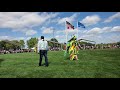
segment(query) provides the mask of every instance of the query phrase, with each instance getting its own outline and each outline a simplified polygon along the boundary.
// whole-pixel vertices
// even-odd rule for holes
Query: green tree
[[[12,42],[11,40],[12,47],[14,50],[19,49],[20,49],[20,45],[19,41],[15,40],[13,40]]]
[[[21,49],[23,49],[25,47],[25,43],[24,40],[21,40],[19,41]]]
[[[6,50],[12,49],[13,47],[13,46],[10,42],[10,41],[6,43],[5,46]]]
[[[48,42],[48,46],[51,46],[52,48],[53,44],[53,43],[49,41]]]
[[[59,41],[55,38],[52,38],[50,41],[58,42]]]
[[[53,38],[49,41],[54,41],[50,43],[53,43],[50,45],[54,46],[57,46],[57,44],[53,42],[57,42],[59,41],[55,38]]]
[[[83,44],[85,44],[86,46],[87,42],[82,41],[78,43]]]
[[[35,47],[35,46],[38,42],[38,39],[36,38],[32,38],[28,40],[27,39],[27,44],[29,49]]]
[[[2,49],[1,40],[0,42],[0,49]]]
[[[3,40],[0,42],[0,45],[1,49],[2,49],[6,50],[6,43],[10,42],[7,40]]]
[[[10,41],[8,40],[4,40],[0,41],[0,48],[6,50],[12,49],[17,50],[15,49],[20,49],[20,45],[21,46],[19,41],[15,40]]]
[[[120,46],[120,42],[116,42],[118,43],[116,44]]]

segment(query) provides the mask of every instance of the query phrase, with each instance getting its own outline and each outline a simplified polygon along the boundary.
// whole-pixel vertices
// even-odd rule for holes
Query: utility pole
[[[53,39],[54,37],[54,28],[53,30]]]
[[[55,30],[54,32],[55,29],[53,27],[53,40],[54,38],[54,34]],[[55,45],[54,44],[53,42],[53,49]]]

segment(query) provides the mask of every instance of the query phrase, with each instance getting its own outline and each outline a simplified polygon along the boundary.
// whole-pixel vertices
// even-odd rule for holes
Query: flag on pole
[[[82,23],[78,22],[78,27],[80,27],[85,28],[85,27]]]
[[[78,38],[78,27],[86,28],[85,27],[82,23],[81,24],[78,20],[77,25],[77,40]]]
[[[67,21],[66,22],[67,29],[74,29],[74,26]]]

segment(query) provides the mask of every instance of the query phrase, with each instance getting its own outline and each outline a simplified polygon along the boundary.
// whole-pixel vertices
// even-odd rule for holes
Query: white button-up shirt
[[[39,40],[38,43],[38,52],[41,50],[48,50],[48,45],[47,41]]]

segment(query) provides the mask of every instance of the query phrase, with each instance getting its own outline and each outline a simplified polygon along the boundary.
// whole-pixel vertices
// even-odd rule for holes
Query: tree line
[[[24,40],[4,40],[0,41],[0,50],[8,50],[12,49],[15,50],[24,49],[25,48],[25,44]],[[32,38],[28,40],[27,39],[27,43],[28,49],[30,49],[34,47],[37,47],[38,39],[39,38]],[[52,47],[55,47],[60,45],[52,42],[48,42],[48,45]],[[54,38],[53,37],[50,41],[58,42],[58,40]]]
[[[3,40],[1,41],[0,42],[0,50],[8,50],[12,49],[15,50],[24,49],[25,48],[25,44],[24,40],[10,40],[12,41],[8,40]],[[49,42],[48,40],[48,43],[49,47],[53,48],[56,47],[61,47],[62,44],[62,49],[64,47],[62,43],[61,45],[56,38],[51,38]],[[30,49],[34,47],[37,47],[38,39],[39,38],[32,38],[28,40],[27,39],[27,43],[28,49]],[[110,46],[115,45],[118,47],[120,47],[120,42],[116,42],[118,43],[110,43],[106,44],[100,43],[102,44],[96,44],[97,47],[100,48],[98,47],[104,46],[103,49],[105,47],[106,48]],[[82,46],[86,45],[84,46],[95,46],[95,44],[84,42],[80,42],[80,45]],[[54,43],[54,42],[58,42],[59,43]],[[51,41],[53,42],[50,42]]]
[[[7,40],[4,40],[0,41],[0,49],[4,50],[8,50],[13,49],[15,50],[24,48],[25,46],[24,40],[19,40],[21,41],[15,40],[10,40],[12,41]]]

